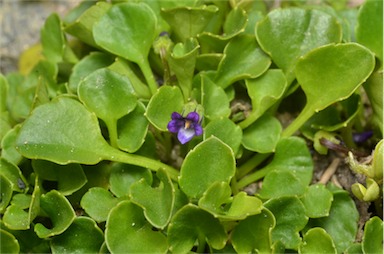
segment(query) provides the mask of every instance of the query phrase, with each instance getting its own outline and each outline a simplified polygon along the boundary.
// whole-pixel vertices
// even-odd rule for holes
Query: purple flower
[[[173,133],[177,133],[177,137],[179,141],[183,144],[184,144],[190,141],[194,136],[198,136],[202,134],[203,130],[200,124],[200,118],[199,114],[195,112],[191,112],[185,117],[176,112],[173,112],[171,116],[172,120],[169,122],[167,127],[169,131]]]

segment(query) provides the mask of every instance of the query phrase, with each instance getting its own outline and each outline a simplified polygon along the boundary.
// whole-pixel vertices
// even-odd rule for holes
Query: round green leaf
[[[114,163],[112,167],[109,179],[110,186],[110,190],[115,196],[119,197],[128,196],[130,192],[130,188],[132,184],[140,180],[140,179],[144,179],[148,184],[152,184],[152,174],[150,170],[144,168],[122,163]]]
[[[144,116],[145,112],[145,106],[139,102],[134,110],[130,113],[122,118],[118,120],[117,125],[118,131],[118,137],[117,144],[119,148],[125,151],[132,153],[137,151],[141,146],[144,142],[148,129],[149,124],[147,118]]]
[[[340,191],[340,189],[336,189],[333,194],[334,198],[329,215],[330,216],[310,220],[308,227],[321,227],[325,229],[327,233],[331,236],[335,244],[338,253],[344,252],[355,240],[355,237],[357,232],[359,215],[354,202],[348,193],[344,191]]]
[[[2,150],[1,153],[1,157],[14,164],[17,165],[22,161],[23,157],[15,148],[15,144],[21,125],[19,124],[12,129],[6,133],[1,141],[1,146]]]
[[[3,158],[0,158],[0,166],[1,172],[0,170],[0,175],[6,178],[10,183],[13,191],[21,192],[25,192],[28,191],[28,183],[18,166],[15,165]]]
[[[90,217],[92,217],[95,221],[99,222],[106,221],[110,210],[118,204],[119,200],[113,196],[110,192],[105,189],[98,187],[94,187],[89,189],[87,193],[83,196],[80,203],[82,207]]]
[[[304,194],[306,186],[292,173],[288,171],[278,171],[274,170],[267,174],[264,179],[262,189],[258,194],[262,199],[266,199],[277,198],[287,196],[293,196],[295,195],[300,196]],[[284,188],[281,187],[284,186]]]
[[[170,250],[174,253],[187,253],[192,249],[197,239],[199,240],[198,244],[202,244],[202,240],[207,242],[209,246],[218,250],[224,248],[227,240],[227,235],[222,225],[219,220],[215,218],[209,213],[189,203],[179,210],[173,217],[168,228],[168,241],[170,245]]]
[[[359,11],[357,24],[356,29],[356,40],[361,44],[367,47],[374,52],[383,64],[383,1],[379,0],[367,0],[362,6]]]
[[[1,240],[0,249],[0,253],[19,253],[20,249],[20,247],[18,241],[15,237],[15,236],[8,232],[2,229],[0,231],[0,242]]]
[[[308,217],[312,218],[316,218],[325,217],[329,215],[329,213],[333,199],[333,195],[332,194],[324,185],[320,184],[310,185],[309,187],[304,195],[301,200],[306,208],[306,213]]]
[[[262,153],[267,153],[274,152],[277,144],[280,138],[281,130],[282,132],[282,127],[279,121],[275,117],[268,115],[264,115],[251,125],[243,131],[243,135],[242,144],[248,150],[257,152]]]
[[[12,197],[13,190],[12,189],[12,184],[5,176],[1,175],[0,176],[0,191],[1,195],[0,206],[0,213],[3,214],[9,203]]]
[[[123,57],[135,63],[142,63],[148,54],[156,35],[156,25],[157,21],[154,13],[148,5],[143,3],[126,2],[114,5],[99,19],[93,27],[93,33],[96,43],[103,48],[115,54]]]
[[[211,184],[218,181],[222,181],[228,183],[235,173],[235,161],[233,153],[230,147],[217,138],[215,137],[210,137],[199,144],[191,151],[187,155],[181,167],[179,182],[179,184],[183,192],[192,198],[196,198],[201,197]]]
[[[116,120],[126,115],[136,107],[137,100],[134,94],[134,91],[130,83],[129,79],[124,76],[112,71],[108,69],[102,69],[95,71],[89,75],[79,84],[78,93],[80,100],[92,111],[100,118],[104,120],[108,120],[111,119]]]
[[[82,168],[79,164],[59,165],[48,161],[38,160],[32,160],[32,166],[35,172],[41,180],[56,181],[58,185],[57,190],[62,194],[66,196],[71,194],[78,190],[86,184],[87,179]]]
[[[308,222],[308,218],[305,214],[305,208],[301,201],[296,197],[281,197],[279,198],[271,199],[267,201],[264,205],[272,212],[276,219],[276,226],[272,232],[272,237],[273,241],[280,241],[284,244],[287,249],[293,249],[297,250],[301,241],[299,233],[305,226]]]
[[[298,58],[314,48],[331,43],[336,43],[341,41],[342,34],[340,25],[334,17],[324,12],[314,9],[285,8],[283,9],[277,9],[268,13],[268,15],[256,25],[256,37],[262,49],[270,55],[274,63],[287,74],[288,83],[291,83],[294,78],[293,70]]]
[[[232,148],[232,149],[235,155],[238,151],[241,143],[243,133],[242,132],[241,128],[238,126],[232,121],[227,118],[220,118],[222,119],[217,119],[210,121],[208,125],[205,127],[204,136],[205,139],[209,138],[210,136],[214,136],[218,138]]]
[[[46,58],[54,63],[61,62],[63,59],[64,50],[65,46],[65,40],[64,35],[62,31],[62,26],[59,15],[53,12],[46,20],[43,28],[41,31],[41,38],[43,49],[43,53]]]
[[[98,253],[100,248],[104,241],[104,237],[102,231],[93,220],[88,217],[77,217],[66,231],[62,234],[52,239],[51,244],[52,253]]]
[[[368,220],[365,225],[364,230],[364,234],[362,242],[362,248],[365,254],[366,253],[383,253],[383,243],[382,245],[383,239],[382,235],[383,231],[383,222],[379,217],[375,216]]]
[[[311,228],[311,229],[307,231],[303,238],[303,242],[300,244],[299,249],[299,253],[305,254],[306,253],[310,254],[315,253],[322,253],[326,254],[331,253],[337,253],[335,246],[331,237],[324,229],[320,228]]]
[[[343,100],[349,97],[370,75],[375,65],[375,60],[373,54],[361,45],[354,43],[346,43],[344,44],[330,44],[313,50],[301,58],[298,62],[296,68],[296,75],[299,83],[306,94],[308,107],[314,111],[312,112],[317,112],[325,108],[335,102]]]
[[[35,224],[34,230],[39,238],[45,238],[60,234],[64,232],[72,223],[76,216],[74,211],[71,205],[67,199],[61,194],[55,190],[54,190],[42,195],[40,199],[40,206],[43,211],[48,215],[52,223],[52,228],[46,228],[43,224],[39,223]]]
[[[226,220],[242,220],[249,216],[260,213],[262,208],[262,202],[257,198],[253,196],[249,196],[244,192],[240,192],[233,197],[231,197],[231,189],[228,183],[222,182],[216,182],[210,186],[198,203],[201,208],[211,213],[216,217]]]
[[[73,67],[71,76],[69,78],[69,83],[68,85],[70,89],[73,93],[77,93],[79,83],[87,76],[98,69],[108,66],[114,62],[114,57],[110,55],[104,53],[98,52],[91,52],[91,53],[83,58]]]
[[[144,178],[135,183],[131,185],[130,189],[130,193],[131,201],[136,204],[143,208],[146,219],[154,226],[158,228],[162,229],[167,226],[168,223],[171,218],[173,208],[175,200],[175,192],[173,184],[167,173],[161,169],[157,172],[157,176],[161,182],[159,186],[153,189]]]
[[[250,253],[254,252],[265,253],[272,253],[272,241],[271,230],[276,226],[276,221],[272,213],[268,209],[263,209],[260,214],[248,217],[244,220],[240,221],[238,225],[234,229],[232,233],[232,243],[235,250],[239,253]]]
[[[159,88],[157,92],[151,99],[147,107],[146,115],[150,123],[151,123],[157,128],[163,131],[166,131],[168,122],[171,120],[171,115],[173,112],[177,112],[181,113],[183,108],[184,102],[183,96],[180,89],[178,87],[164,86]]]
[[[65,164],[75,162],[86,164],[95,164],[104,158],[111,148],[101,134],[100,128],[96,116],[88,111],[82,104],[75,100],[68,97],[58,97],[50,103],[45,104],[38,107],[34,110],[29,118],[24,122],[16,141],[16,147],[21,154],[27,158],[42,159],[49,160],[59,164]]]
[[[167,239],[161,232],[152,230],[152,226],[145,220],[142,209],[129,201],[122,201],[110,211],[107,221],[105,233],[105,240],[108,248],[111,253],[166,253],[168,249]]]
[[[215,79],[214,80],[216,84],[223,88],[226,88],[237,80],[248,78],[256,78],[265,72],[271,64],[270,58],[261,50],[253,36],[245,35],[234,37],[227,45],[224,51],[224,56],[219,64]]]

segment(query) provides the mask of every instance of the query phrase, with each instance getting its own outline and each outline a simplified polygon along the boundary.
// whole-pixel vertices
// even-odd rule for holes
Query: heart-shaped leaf
[[[383,251],[382,239],[383,225],[383,221],[378,217],[376,216],[371,218],[366,222],[364,230],[364,234],[362,242],[362,248],[364,253],[382,253]]]
[[[105,233],[105,241],[109,251],[112,253],[166,253],[168,249],[167,239],[161,232],[152,230],[152,225],[146,221],[141,208],[129,201],[123,201],[111,210],[107,221]]]
[[[261,213],[262,206],[262,202],[257,198],[252,196],[248,196],[245,192],[240,192],[231,198],[231,189],[228,183],[222,182],[216,182],[205,192],[203,196],[198,203],[201,208],[211,213],[216,217],[226,220],[242,220],[249,216]]]
[[[297,197],[282,197],[278,198],[269,200],[263,205],[271,211],[276,219],[276,226],[272,232],[272,237],[273,241],[280,241],[284,244],[287,249],[293,249],[297,250],[301,241],[299,233],[305,226],[308,222],[308,218],[305,214],[305,207]]]
[[[227,240],[227,235],[223,227],[220,223],[218,219],[214,218],[214,216],[192,204],[187,204],[173,216],[168,228],[168,239],[170,246],[170,250],[174,253],[187,253],[192,249],[197,239],[200,248],[205,246],[200,246],[206,242],[213,248],[218,250],[224,248]]]
[[[232,149],[216,137],[210,137],[199,144],[191,151],[187,155],[181,167],[179,182],[179,184],[183,192],[192,198],[200,198],[203,194],[214,182],[221,181],[228,183],[235,173],[235,161]]]
[[[81,205],[88,215],[92,218],[97,222],[101,222],[106,221],[110,210],[118,204],[119,200],[113,196],[110,192],[105,189],[99,187],[95,187],[89,189],[87,193],[82,197],[81,201]]]
[[[0,252],[3,253],[19,253],[20,251],[20,247],[18,241],[15,237],[15,236],[8,232],[2,229],[0,231],[0,237],[1,241]]]
[[[284,74],[282,70],[276,69],[270,69],[261,76],[255,79],[246,79],[245,82],[247,89],[248,94],[251,99],[252,103],[252,111],[243,122],[239,123],[239,126],[244,129],[250,125],[266,112],[277,100],[279,100],[284,93],[287,86],[287,81]]]
[[[299,253],[304,253],[302,254],[308,253],[308,254],[321,252],[324,253],[332,253],[336,254],[337,252],[335,246],[331,237],[324,229],[320,228],[311,228],[311,229],[307,231],[303,238],[303,242],[302,243],[299,247]]]
[[[265,253],[271,253],[272,249],[272,241],[271,230],[276,226],[276,221],[272,213],[267,209],[263,209],[260,214],[255,215],[248,217],[244,220],[240,221],[238,225],[234,229],[232,233],[232,243],[235,250],[239,253],[250,253],[254,252]]]
[[[57,190],[53,190],[43,195],[40,198],[40,206],[43,211],[48,215],[52,223],[52,227],[48,228],[40,223],[35,224],[34,229],[39,238],[45,238],[60,234],[64,232],[72,223],[76,216],[74,211],[71,205],[67,199],[61,194]]]
[[[93,112],[100,118],[107,122],[112,120],[116,121],[130,112],[136,107],[137,100],[134,94],[133,88],[128,78],[110,70],[104,68],[93,72],[89,75],[79,84],[78,93],[80,100]]]
[[[175,192],[172,181],[164,170],[160,169],[157,173],[157,176],[161,182],[159,187],[152,188],[145,179],[141,179],[141,180],[131,185],[130,189],[130,193],[131,201],[136,204],[143,208],[145,216],[150,223],[154,226],[162,229],[167,226],[168,223],[171,218],[173,208],[175,200]]]
[[[152,183],[152,174],[150,170],[140,167],[130,165],[121,163],[114,163],[112,167],[109,179],[110,186],[110,190],[115,196],[119,197],[128,196],[130,192],[130,188],[132,184],[140,180],[140,179],[144,179],[150,186]]]
[[[261,50],[253,36],[243,35],[234,38],[229,42],[224,50],[224,56],[220,63],[214,80],[216,84],[223,88],[226,88],[237,80],[248,78],[256,78],[265,72],[271,64],[270,58]]]
[[[242,132],[241,128],[238,126],[232,121],[227,118],[223,118],[219,119],[211,120],[205,128],[204,137],[206,139],[210,137],[210,136],[214,136],[218,138],[232,148],[232,149],[235,155],[238,151],[241,143],[243,133]]]
[[[312,218],[316,218],[325,217],[329,215],[329,213],[333,199],[333,195],[332,194],[324,185],[320,184],[310,185],[309,187],[304,195],[301,199],[301,200],[306,208],[306,213],[308,217]]]
[[[104,241],[103,233],[94,221],[88,217],[77,217],[66,231],[62,234],[52,239],[51,246],[52,252],[63,253],[72,253],[76,252],[87,253],[95,253],[99,252],[101,246]]]
[[[243,131],[243,135],[242,144],[245,148],[251,151],[262,153],[267,153],[274,152],[276,146],[280,138],[281,130],[282,132],[282,127],[280,123],[276,118],[269,115],[264,115]]]
[[[161,15],[167,22],[172,28],[175,35],[179,41],[184,42],[189,38],[194,37],[201,32],[202,32],[212,18],[218,10],[217,6],[211,5],[208,6],[204,5],[199,7],[192,7],[182,6],[174,8],[168,9],[162,9]],[[194,21],[199,20],[199,23]]]
[[[256,37],[262,49],[269,54],[276,65],[286,73],[289,85],[294,79],[294,67],[298,58],[313,49],[325,44],[340,42],[342,36],[341,27],[336,18],[324,12],[314,9],[282,8],[269,12],[267,16],[256,25]]]

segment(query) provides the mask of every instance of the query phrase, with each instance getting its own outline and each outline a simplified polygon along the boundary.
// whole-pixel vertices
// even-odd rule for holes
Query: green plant
[[[16,73],[0,75],[1,115],[1,252],[43,252],[178,253],[197,252],[278,253],[285,252],[314,253],[382,253],[382,224],[379,207],[365,224],[362,238],[357,239],[359,214],[351,193],[330,183],[326,185],[314,180],[314,163],[308,143],[312,142],[319,153],[325,154],[331,149],[352,151],[350,162],[352,169],[367,176],[367,188],[361,185],[352,186],[353,194],[365,201],[380,203],[382,196],[382,101],[383,94],[382,79],[382,1],[367,1],[359,7],[348,8],[346,1],[325,1],[315,6],[302,1],[281,1],[281,8],[273,9],[269,2],[257,1],[142,1],[83,2],[62,19],[55,13],[48,17],[41,32],[42,53],[44,57]],[[365,166],[356,161],[352,153],[357,149],[370,150],[377,143],[373,165]],[[373,146],[357,147],[351,134],[373,129]],[[366,94],[373,112],[369,118],[364,117],[363,102]],[[289,112],[289,125],[282,121],[283,112]],[[32,48],[28,55],[33,59],[37,53]],[[259,182],[261,189],[249,190]]]

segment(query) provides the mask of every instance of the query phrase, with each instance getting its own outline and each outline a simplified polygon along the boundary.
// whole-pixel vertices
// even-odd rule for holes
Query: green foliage
[[[274,8],[269,1],[140,1],[83,2],[62,19],[55,13],[48,17],[41,31],[41,45],[44,58],[24,67],[20,72],[0,76],[0,132],[1,144],[0,173],[1,253],[223,253],[382,253],[382,215],[380,205],[383,191],[382,88],[382,1],[368,0],[359,7],[349,7],[348,1],[321,1],[321,6],[307,5],[307,1],[274,1],[283,8]],[[343,186],[348,192],[318,180],[319,167],[313,158],[325,158],[326,153],[339,157],[332,149],[349,152],[349,166],[356,173],[366,176],[365,184],[357,183]],[[376,207],[360,231],[358,210],[352,194],[363,202],[374,202]],[[352,134],[373,130],[371,140],[364,144],[354,143]],[[369,154],[375,145],[372,162],[363,162],[356,150],[363,150]],[[372,107],[372,114],[366,114],[363,104]],[[187,144],[180,144],[180,136],[189,140]]]

